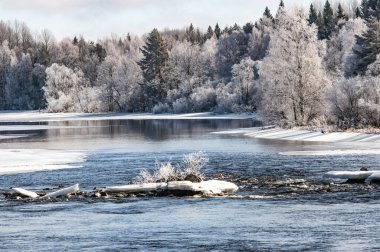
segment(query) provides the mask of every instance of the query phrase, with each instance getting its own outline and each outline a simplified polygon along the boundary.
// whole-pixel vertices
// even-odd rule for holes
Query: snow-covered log
[[[374,172],[373,171],[372,175],[369,176],[365,181],[366,184],[371,184],[373,182],[378,182],[376,183],[380,182],[380,172],[378,171]]]
[[[38,194],[32,191],[27,190],[22,188],[12,188],[12,190],[24,196],[32,198],[38,198],[39,196]]]
[[[351,181],[362,181],[368,184],[372,183],[374,181],[380,181],[380,171],[332,171],[324,174],[323,178],[326,179],[343,179]]]
[[[177,191],[190,192],[206,194],[228,194],[236,192],[238,190],[238,186],[232,183],[223,181],[213,180],[208,181],[203,181],[198,183],[194,183],[189,181],[173,181],[166,183],[147,183],[132,185],[119,186],[107,187],[101,190],[104,192],[113,193],[143,193],[159,191],[166,191],[170,192]]]
[[[209,181],[204,181],[197,183],[193,183],[189,181],[177,181],[169,182],[168,185],[168,190],[174,190],[187,191],[200,192],[204,194],[220,194],[225,193],[227,194],[237,192],[238,188],[235,184],[228,182],[215,180],[211,180]]]
[[[137,184],[121,186],[105,187],[107,188],[102,189],[103,192],[114,193],[142,193],[155,191],[162,190],[166,190],[167,188],[167,183],[145,183],[141,184]]]
[[[71,193],[77,193],[79,190],[79,184],[75,184],[75,185],[52,192],[45,195],[44,197],[48,197],[52,198],[62,196],[64,196]]]

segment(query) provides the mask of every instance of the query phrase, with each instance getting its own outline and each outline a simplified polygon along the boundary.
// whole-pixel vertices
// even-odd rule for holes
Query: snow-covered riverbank
[[[222,120],[224,119],[228,120],[233,119],[250,119],[255,117],[255,115],[246,113],[240,114],[216,114],[208,112],[206,113],[171,114],[162,114],[140,113],[90,113],[92,114],[84,113],[47,113],[36,111],[0,111],[0,122],[40,122],[63,121],[76,121],[99,120],[204,120],[217,119]]]
[[[240,129],[228,131],[219,132],[215,132],[215,134],[234,135],[242,135],[255,138],[262,139],[282,140],[295,141],[318,142],[333,142],[362,143],[380,143],[380,134],[368,134],[362,133],[344,132],[340,132],[324,133],[320,131],[299,130],[295,129],[291,129],[271,128],[267,129],[257,128],[247,128],[245,129]]]

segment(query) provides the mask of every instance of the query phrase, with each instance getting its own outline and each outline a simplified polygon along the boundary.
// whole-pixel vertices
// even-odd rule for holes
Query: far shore
[[[175,114],[163,114],[141,113],[52,113],[37,111],[0,111],[0,122],[10,122],[8,123],[17,122],[40,122],[63,121],[78,121],[101,120],[210,120],[214,119],[225,120],[237,120],[254,119],[257,117],[252,113],[239,113],[221,114],[209,112],[197,113]]]

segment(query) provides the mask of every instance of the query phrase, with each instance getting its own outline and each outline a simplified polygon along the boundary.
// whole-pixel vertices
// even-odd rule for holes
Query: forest
[[[218,25],[211,25],[205,30],[190,25],[182,29],[153,30],[142,36],[128,34],[123,37],[112,35],[94,42],[80,36],[56,40],[50,31],[44,30],[34,35],[26,24],[20,21],[0,21],[0,110],[43,110],[51,112],[133,112],[178,113],[211,111],[218,113],[256,112],[266,124],[278,124],[283,127],[335,125],[342,129],[372,127],[380,127],[380,0],[364,0],[359,3],[355,1],[313,2],[308,10],[298,6],[286,6],[282,0],[275,13],[266,8],[261,19],[241,25],[237,24],[223,28]]]

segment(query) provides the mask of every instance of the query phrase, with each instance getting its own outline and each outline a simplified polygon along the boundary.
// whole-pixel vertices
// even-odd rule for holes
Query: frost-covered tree
[[[12,66],[9,70],[6,83],[5,90],[7,105],[6,107],[9,109],[31,109],[36,108],[36,102],[33,96],[34,91],[34,87],[32,84],[32,77],[33,65],[29,54],[23,54],[20,59],[18,63]]]
[[[334,83],[331,89],[328,93],[328,99],[330,103],[330,112],[337,124],[341,128],[355,128],[369,126],[380,127],[380,77],[364,76],[357,76],[349,79],[341,79]]]
[[[247,108],[253,105],[255,101],[253,100],[254,86],[254,69],[255,63],[249,58],[243,58],[239,64],[235,64],[232,68],[232,73],[233,75],[232,82],[234,86],[234,92],[238,97],[238,101],[242,106]],[[250,108],[253,110],[253,107]]]
[[[287,125],[308,125],[317,120],[322,120],[325,114],[324,95],[326,86],[329,82],[318,51],[318,44],[316,27],[308,25],[305,13],[303,9],[295,8],[288,12],[284,11],[280,16],[278,25],[271,39],[268,55],[263,61],[259,71],[261,86],[261,93],[263,97],[260,106],[260,110],[268,122],[280,122]]]
[[[239,63],[241,59],[247,56],[248,50],[247,52],[248,46],[247,48],[248,42],[248,35],[241,31],[236,31],[229,35],[225,33],[218,41],[217,46],[216,61],[216,65],[218,73],[221,78],[231,78],[231,69],[233,65]]]
[[[96,101],[98,101],[97,92],[88,89],[88,80],[85,79],[81,70],[73,70],[65,66],[54,63],[54,64],[46,69],[46,83],[43,89],[47,104],[47,110],[51,112],[93,112],[98,110],[98,105]]]
[[[8,101],[7,100],[6,90],[7,82],[7,77],[9,74],[11,67],[12,67],[17,64],[17,59],[14,51],[9,48],[9,46],[8,41],[5,40],[0,47],[0,109],[6,109]]]
[[[101,91],[102,111],[141,111],[141,92],[140,85],[143,81],[142,71],[138,65],[133,59],[133,56],[128,53],[123,55],[119,55],[115,47],[110,46],[105,59],[99,66],[97,84]]]
[[[350,19],[343,25],[338,34],[334,35],[328,43],[327,54],[326,52],[325,60],[326,66],[332,75],[339,76],[351,76],[355,67],[357,63],[357,59],[355,54],[353,53],[353,49],[356,43],[356,36],[359,36],[366,31],[367,27],[364,22],[364,20],[360,18]]]

